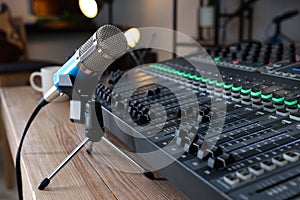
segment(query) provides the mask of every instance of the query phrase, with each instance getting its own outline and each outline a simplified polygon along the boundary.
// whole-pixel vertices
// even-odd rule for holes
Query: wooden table
[[[42,109],[33,123],[30,128],[23,147],[21,165],[22,163],[23,185],[24,199],[73,199],[152,199],[186,199],[186,197],[175,188],[166,180],[150,180],[140,173],[133,173],[139,171],[138,167],[106,142],[102,141],[96,144],[95,151],[91,156],[82,150],[53,178],[49,186],[43,191],[39,191],[37,187],[40,181],[47,176],[80,142],[83,136],[69,120],[69,103],[66,101],[64,102],[51,103]],[[19,87],[5,88],[1,89],[1,114],[10,150],[14,160],[20,137],[26,122],[30,114],[33,110],[41,95],[27,86]],[[125,165],[129,172],[117,170]]]

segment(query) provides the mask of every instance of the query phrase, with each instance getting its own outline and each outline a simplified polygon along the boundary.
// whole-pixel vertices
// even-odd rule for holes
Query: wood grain
[[[37,117],[30,128],[23,147],[22,160],[24,192],[25,199],[130,199],[187,199],[184,195],[176,190],[167,180],[149,180],[140,173],[140,169],[123,155],[104,140],[95,144],[95,150],[91,156],[82,149],[52,180],[50,184],[45,191],[38,191],[37,187],[40,181],[50,173],[76,146],[84,136],[80,129],[77,129],[74,124],[69,121],[69,106],[68,102],[59,102],[57,103],[51,103],[41,110]],[[29,87],[14,87],[1,89],[1,115],[6,130],[11,152],[14,159],[18,142],[28,117],[41,96],[40,94],[34,91]]]

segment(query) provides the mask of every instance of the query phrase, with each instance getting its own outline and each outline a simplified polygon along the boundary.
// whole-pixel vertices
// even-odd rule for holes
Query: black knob
[[[159,87],[154,87],[154,92],[156,95],[160,93],[160,91],[161,91]]]
[[[289,61],[292,62],[296,62],[296,57],[295,53],[290,53],[289,56]]]
[[[234,159],[232,155],[230,154],[224,153],[224,154],[216,158],[209,158],[208,161],[208,166],[213,169],[219,169],[225,167],[230,164],[234,162]]]
[[[146,91],[147,96],[153,96],[155,93],[153,90],[149,89]]]

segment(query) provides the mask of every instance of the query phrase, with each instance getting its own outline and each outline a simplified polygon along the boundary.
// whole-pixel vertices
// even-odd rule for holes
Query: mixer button
[[[212,148],[207,150],[210,154],[211,152],[211,154],[213,158],[221,155],[223,152],[222,148],[218,146],[213,146]]]
[[[285,107],[284,103],[282,102],[277,102],[279,103],[274,103],[273,106],[277,109],[284,109]]]
[[[198,152],[198,151],[201,147],[203,143],[203,140],[199,139],[195,142],[193,143],[192,143],[189,149],[189,153],[194,154]]]
[[[289,56],[289,60],[291,63],[296,62],[296,57],[295,53],[290,53]]]
[[[282,157],[280,156],[276,156],[278,157],[275,157],[271,159],[273,163],[279,166],[284,166],[288,164],[288,161]]]
[[[290,77],[292,78],[296,78],[298,76],[296,74],[292,74],[291,72]]]
[[[264,110],[268,112],[275,112],[276,110],[277,109],[273,106],[271,105],[267,105],[263,107],[263,111]]]
[[[215,169],[219,169],[225,167],[230,164],[234,162],[234,159],[232,155],[230,154],[225,153],[220,156],[216,158],[209,157],[211,158],[208,159],[208,163],[207,163],[210,168]]]
[[[277,109],[276,111],[276,115],[277,114],[281,116],[289,116],[289,112],[285,109]]]
[[[149,89],[146,91],[147,96],[153,96],[155,93],[153,90]]]
[[[251,166],[248,168],[251,173],[257,176],[262,175],[264,173],[264,169],[260,166],[258,165],[255,165]]]
[[[283,154],[283,158],[291,162],[294,162],[299,160],[299,155],[293,152],[287,152]]]
[[[290,73],[284,72],[282,72],[282,75],[286,77],[290,75]]]
[[[260,164],[262,168],[268,171],[272,171],[272,170],[276,169],[276,165],[270,161],[267,160],[260,163]]]
[[[183,138],[187,136],[188,134],[188,130],[184,129],[180,130],[177,129],[175,132],[175,135],[178,137]]]
[[[292,106],[287,106],[286,109],[288,111],[291,113],[294,113],[298,111],[298,106],[296,105]]]
[[[270,99],[266,99],[262,98],[262,103],[264,106],[271,105],[272,105],[272,100]]]
[[[300,112],[299,111],[295,113],[291,113],[290,116],[290,118],[296,120],[296,121],[300,121]]]
[[[200,122],[205,123],[206,123],[210,121],[211,116],[209,115],[205,115],[203,116],[202,117],[202,121]]]
[[[232,186],[239,184],[240,180],[239,179],[236,175],[237,174],[231,174],[224,176],[224,181],[228,184]]]
[[[275,63],[272,65],[274,68],[278,68],[282,66],[282,64],[280,63]]]
[[[251,105],[252,103],[253,102],[249,99],[243,99],[242,98],[241,103],[247,105]]]
[[[262,108],[263,106],[264,105],[260,102],[254,102],[253,101],[252,106],[258,108]]]
[[[162,90],[158,87],[154,87],[154,92],[156,95],[160,93],[161,91]]]
[[[245,181],[251,179],[252,178],[252,174],[246,169],[243,169],[236,172],[237,177]]]
[[[199,149],[197,153],[197,157],[200,159],[206,161],[204,160],[208,160],[208,158],[212,156],[211,153],[206,150],[200,149]]]

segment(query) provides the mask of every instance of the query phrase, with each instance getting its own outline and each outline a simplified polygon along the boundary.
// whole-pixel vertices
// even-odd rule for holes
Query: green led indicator
[[[202,77],[201,76],[197,76],[196,75],[195,80],[200,81],[202,80]]]
[[[293,100],[291,101],[284,101],[285,105],[290,106],[296,105],[298,103],[297,100]]]
[[[209,84],[216,84],[217,82],[217,80],[211,80],[210,79]]]
[[[211,79],[209,78],[202,78],[203,83],[204,82],[207,82]]]
[[[216,62],[219,62],[221,59],[221,57],[218,57],[214,58],[215,63]]]
[[[264,99],[268,99],[272,98],[273,94],[261,94],[261,97]]]
[[[176,74],[177,74],[178,70],[175,70],[175,69],[171,71],[171,73]]]
[[[298,109],[300,109],[300,104],[298,104]]]
[[[184,76],[185,73],[180,71],[179,74],[180,76]]]
[[[181,76],[181,72],[179,70],[175,72],[176,75]]]
[[[225,82],[218,82],[217,81],[216,86],[221,87],[223,87],[225,84]]]
[[[275,103],[279,103],[284,101],[284,97],[281,97],[277,98],[273,97],[272,99]]]
[[[160,65],[155,64],[151,64],[150,67],[153,68],[157,69],[160,68]]]
[[[260,91],[252,91],[251,94],[251,96],[257,97],[261,95],[263,93]]]
[[[191,74],[189,77],[189,78],[194,79],[198,76],[194,74]]]
[[[190,74],[188,73],[183,73],[183,76],[186,77],[186,78],[190,76]]]
[[[166,68],[165,70],[170,73],[171,73],[172,70],[170,68]]]
[[[233,86],[233,84],[224,84],[224,88],[227,89],[231,89]]]
[[[240,91],[242,88],[242,86],[240,86],[234,87],[233,85],[232,90],[235,91]]]
[[[241,89],[241,92],[244,94],[249,94],[251,92],[251,88],[247,89]]]
[[[257,91],[255,92],[251,92],[251,96],[255,97],[259,97],[261,95],[261,91]]]

